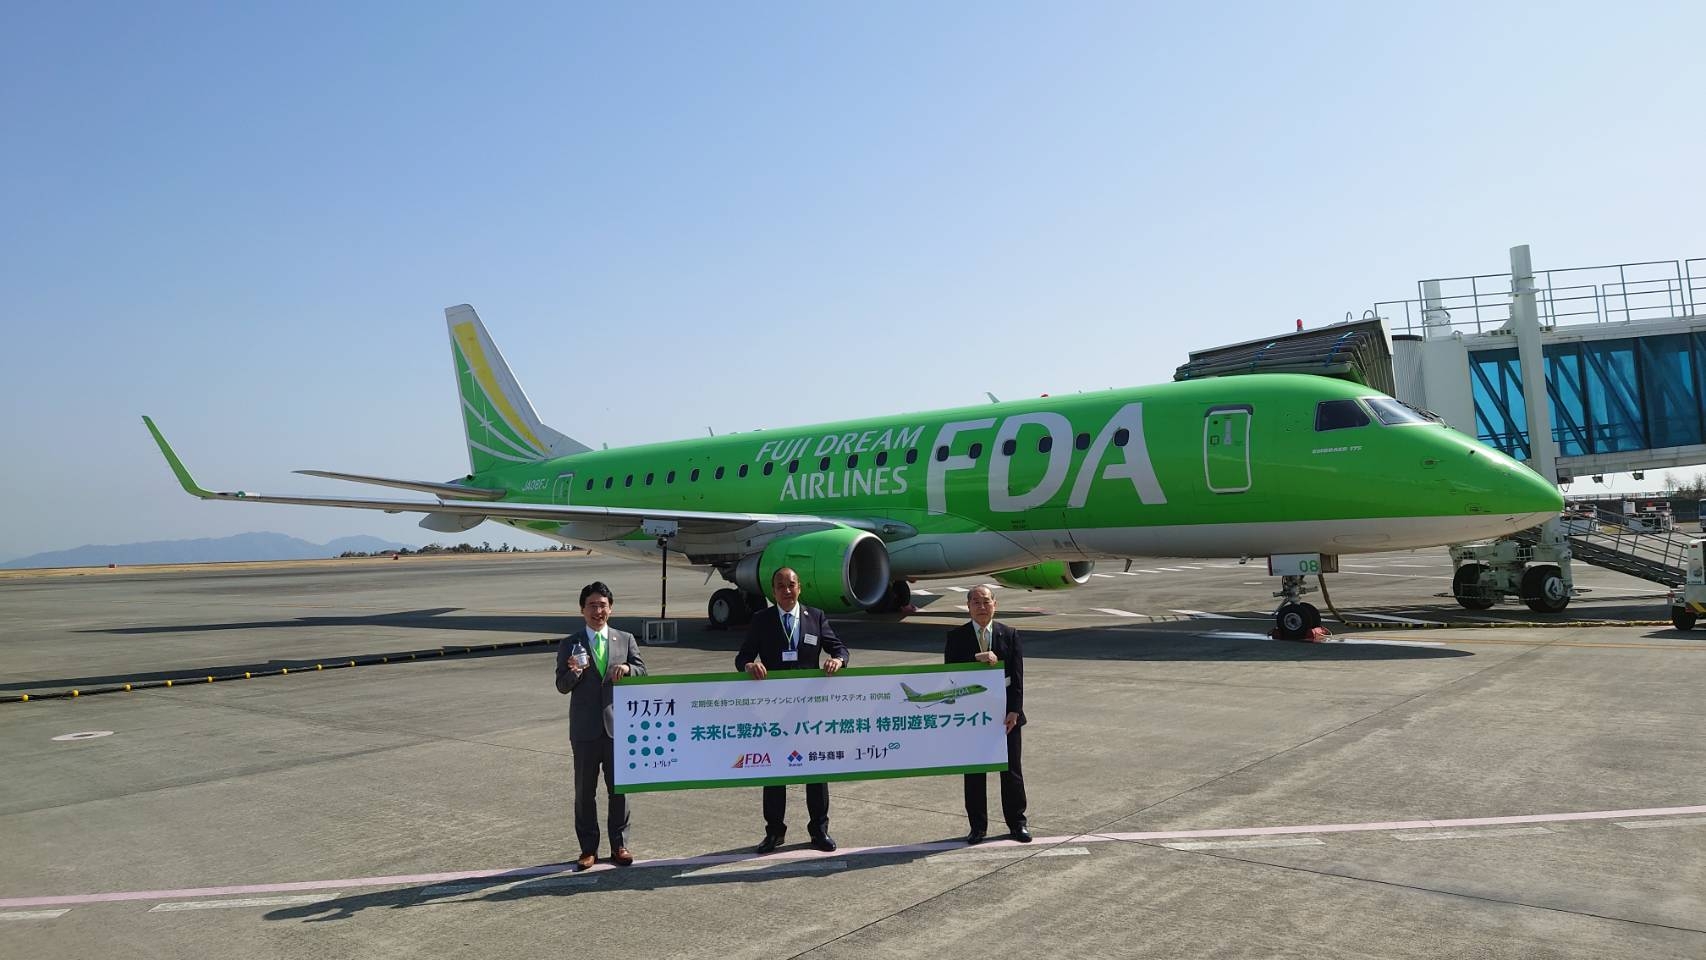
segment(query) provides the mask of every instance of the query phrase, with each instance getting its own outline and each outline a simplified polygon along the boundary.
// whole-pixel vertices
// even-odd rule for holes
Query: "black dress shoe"
[[[810,846],[817,850],[824,852],[834,852],[838,847],[837,843],[828,835],[824,835],[813,837],[810,842]]]
[[[764,839],[755,849],[756,854],[768,854],[776,850],[782,843],[782,836],[778,835],[767,835]]]
[[[978,829],[973,829],[965,836],[964,841],[967,845],[975,845],[980,844],[986,840],[986,831]]]
[[[1028,843],[1032,842],[1032,836],[1027,826],[1021,825],[1011,830],[1010,837],[1013,840],[1022,843]]]

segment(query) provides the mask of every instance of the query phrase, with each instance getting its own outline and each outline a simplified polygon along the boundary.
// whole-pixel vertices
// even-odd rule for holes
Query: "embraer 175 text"
[[[1368,387],[1337,379],[1287,373],[1233,376],[597,451],[543,424],[471,306],[445,310],[472,472],[457,481],[433,482],[320,471],[302,473],[428,493],[434,500],[355,499],[212,492],[198,486],[149,418],[144,419],[183,487],[199,498],[424,513],[423,528],[454,534],[489,519],[560,541],[654,558],[664,549],[689,563],[715,568],[734,588],[717,590],[708,607],[713,626],[738,625],[763,605],[772,572],[785,565],[799,572],[804,602],[833,612],[898,610],[910,603],[910,581],[978,575],[1015,587],[1059,590],[1087,582],[1094,562],[1142,556],[1272,557],[1285,596],[1276,616],[1282,637],[1300,638],[1321,621],[1314,607],[1301,601],[1303,573],[1331,570],[1335,555],[1445,545],[1507,535],[1559,514],[1559,491],[1516,461]]]

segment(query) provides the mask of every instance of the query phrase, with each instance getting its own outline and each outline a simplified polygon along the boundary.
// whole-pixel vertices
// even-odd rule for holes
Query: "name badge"
[[[798,661],[798,652],[793,650],[785,650],[781,652],[781,657],[784,662],[792,663]]]
[[[819,638],[815,635],[807,633],[803,637],[803,643],[806,645],[817,645]]]

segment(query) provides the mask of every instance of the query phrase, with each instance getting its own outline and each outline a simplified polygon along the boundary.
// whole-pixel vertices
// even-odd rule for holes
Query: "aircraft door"
[[[1249,449],[1253,408],[1246,404],[1212,406],[1205,415],[1203,454],[1206,483],[1209,490],[1217,494],[1239,494],[1249,491],[1252,485]]]
[[[561,474],[556,478],[553,488],[551,502],[557,504],[566,505],[570,503],[570,497],[575,474],[572,472]]]

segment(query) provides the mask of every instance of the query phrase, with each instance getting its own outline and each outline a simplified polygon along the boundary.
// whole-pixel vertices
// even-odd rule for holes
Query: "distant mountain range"
[[[66,550],[46,552],[0,563],[0,569],[88,566],[283,560],[331,558],[348,551],[370,552],[399,549],[412,546],[368,536],[342,537],[322,545],[278,533],[260,532],[241,534],[223,538],[144,542],[118,545],[88,545]]]

